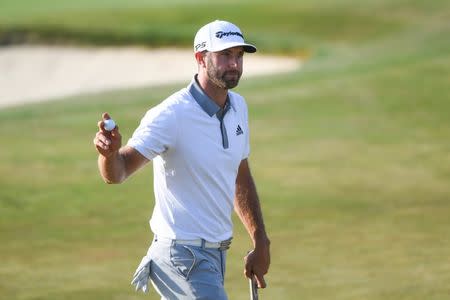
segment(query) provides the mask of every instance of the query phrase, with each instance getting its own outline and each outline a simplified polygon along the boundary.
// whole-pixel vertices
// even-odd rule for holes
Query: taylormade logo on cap
[[[244,38],[242,34],[239,32],[224,32],[220,31],[215,33],[216,37],[220,39],[225,36],[236,35],[240,36],[240,37]]]
[[[217,52],[225,49],[239,46],[243,47],[245,52],[253,53],[257,50],[255,46],[249,44],[244,41],[244,37],[240,29],[235,25],[229,22],[217,20],[200,28],[195,37],[194,42],[194,51],[195,53],[204,51]]]

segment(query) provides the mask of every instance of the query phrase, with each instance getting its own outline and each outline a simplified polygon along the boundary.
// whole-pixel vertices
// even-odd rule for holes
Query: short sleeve
[[[174,110],[163,103],[149,110],[142,119],[139,125],[128,142],[127,145],[135,149],[148,159],[152,159],[157,156],[163,153],[175,145],[177,129],[176,120],[176,114]]]

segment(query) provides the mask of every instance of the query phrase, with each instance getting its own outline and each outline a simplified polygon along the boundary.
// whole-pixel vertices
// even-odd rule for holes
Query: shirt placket
[[[229,147],[228,137],[225,125],[224,119],[226,114],[229,109],[229,105],[227,104],[224,109],[220,109],[216,114],[216,115],[220,122],[220,127],[222,139],[222,144],[224,149],[228,149]]]

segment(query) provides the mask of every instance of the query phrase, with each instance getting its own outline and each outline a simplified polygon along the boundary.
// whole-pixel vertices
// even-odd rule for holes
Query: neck
[[[212,82],[205,76],[202,76],[200,72],[197,77],[197,80],[199,84],[204,91],[216,104],[222,108],[224,108],[226,101],[228,93],[228,89],[221,88],[216,85]]]

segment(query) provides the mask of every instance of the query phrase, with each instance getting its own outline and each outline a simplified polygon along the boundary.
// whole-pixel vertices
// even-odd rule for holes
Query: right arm
[[[121,147],[121,135],[117,126],[110,132],[105,130],[104,127],[103,121],[110,118],[108,114],[104,113],[102,117],[102,121],[98,122],[99,131],[97,132],[93,142],[99,154],[98,159],[98,166],[100,174],[105,182],[110,184],[115,183],[121,183],[132,174],[149,162],[149,160],[132,147],[127,146]]]

